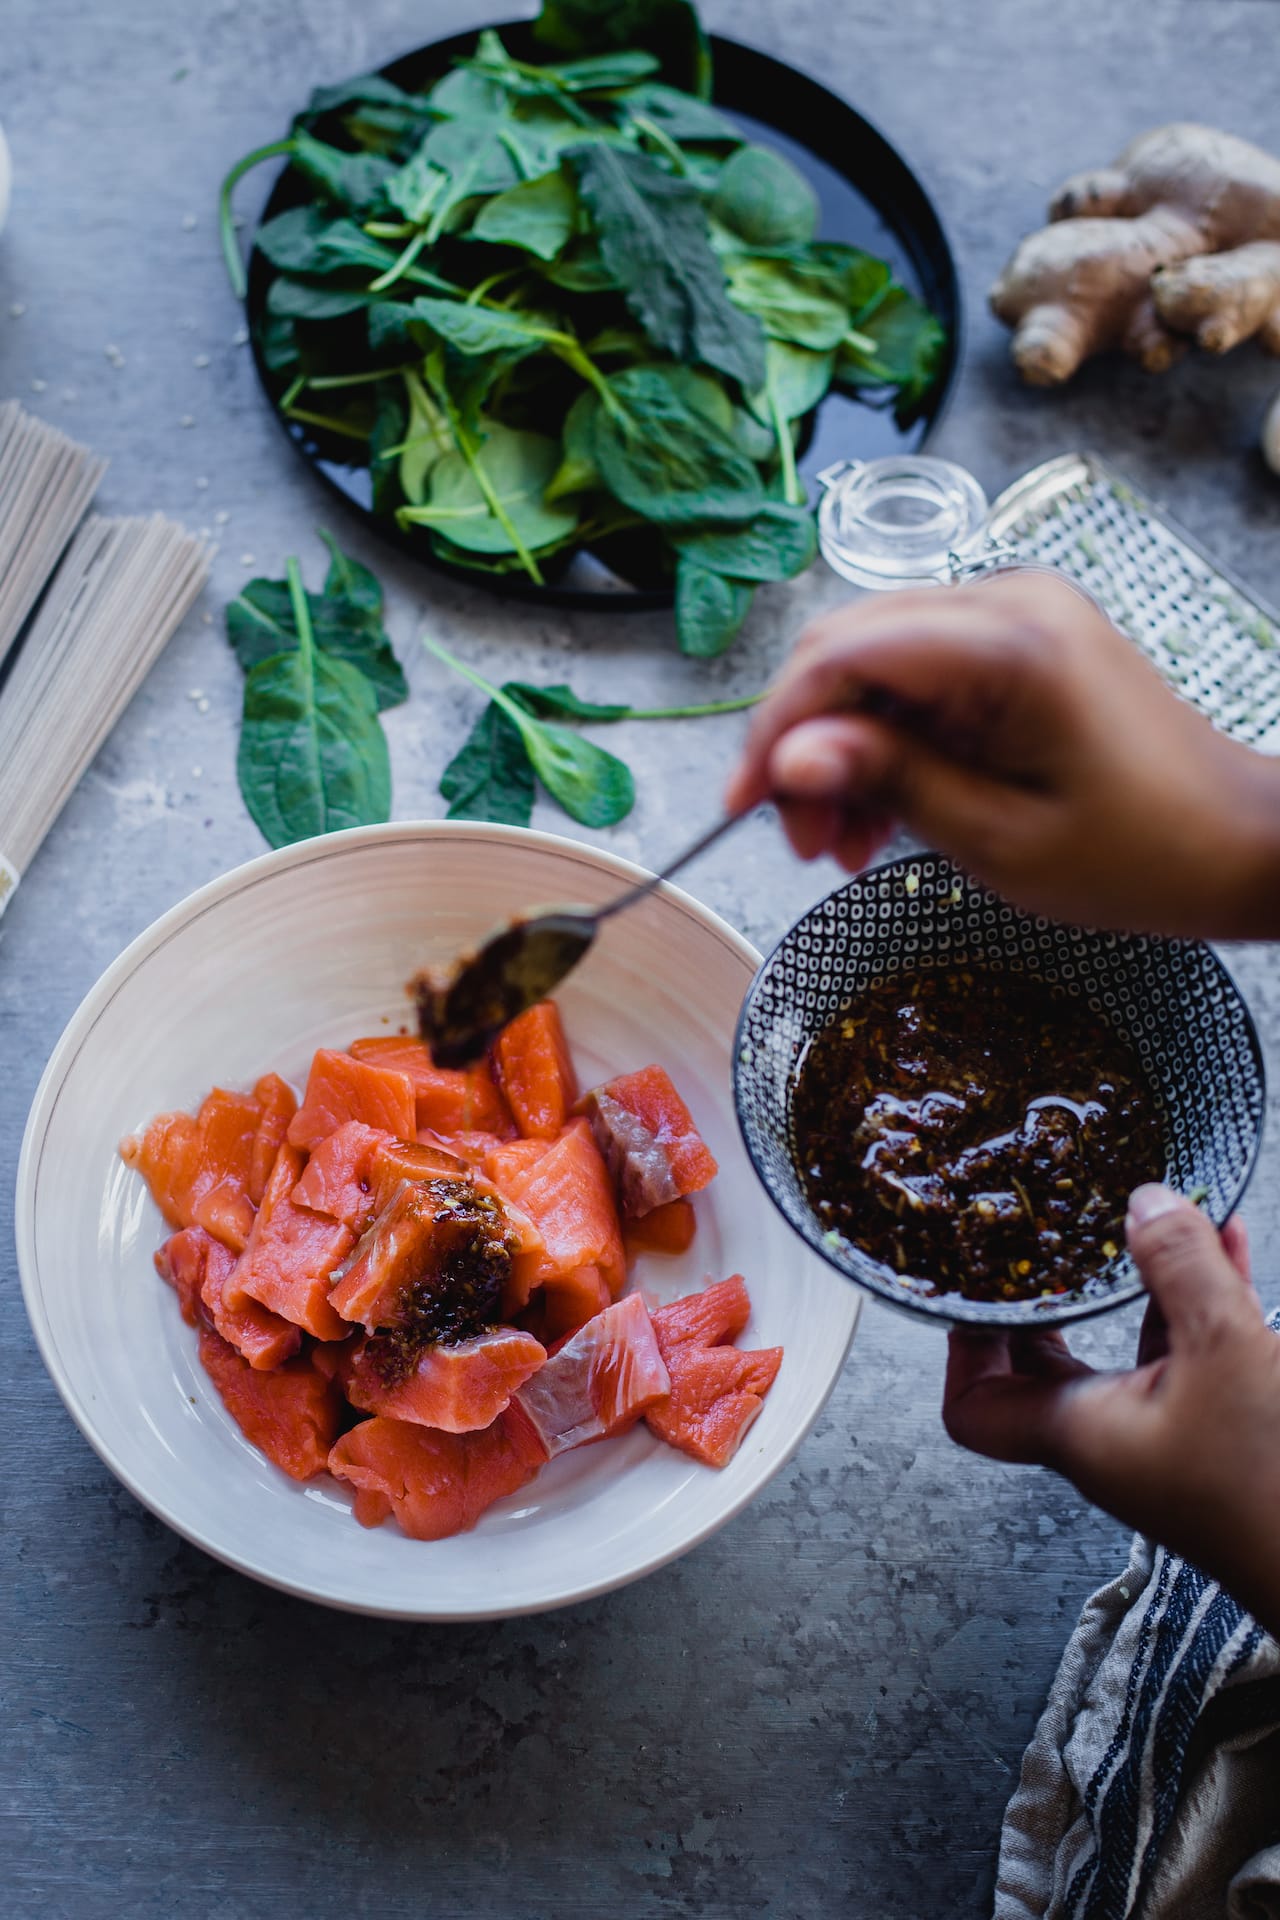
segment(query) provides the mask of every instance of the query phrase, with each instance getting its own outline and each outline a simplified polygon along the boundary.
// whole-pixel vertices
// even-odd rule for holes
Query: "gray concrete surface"
[[[1062,1483],[962,1457],[939,1430],[940,1342],[869,1308],[841,1387],[793,1465],[739,1521],[687,1559],[632,1589],[560,1615],[481,1628],[413,1629],[331,1615],[256,1588],[180,1542],[115,1484],[65,1416],[30,1341],[14,1271],[10,1202],[23,1118],[44,1059],[82,994],[131,936],[192,887],[261,849],[232,776],[240,677],[221,638],[220,607],[254,569],[277,574],[288,551],[320,565],[312,527],[330,523],[381,570],[415,697],[390,719],[397,817],[439,814],[436,779],[470,701],[418,653],[420,630],[462,645],[483,668],[564,672],[589,696],[707,695],[758,686],[804,617],[841,597],[827,573],[765,594],[731,659],[700,669],[675,657],[665,615],[616,621],[520,610],[391,560],[346,522],[297,463],[261,403],[216,250],[213,190],[231,158],[278,133],[307,89],[482,16],[478,6],[246,0],[7,0],[0,97],[17,173],[11,227],[0,242],[0,387],[112,456],[102,499],[111,510],[163,508],[221,537],[211,588],[80,788],[0,928],[0,1368],[4,1567],[0,1577],[4,1911],[16,1920],[496,1917],[526,1920],[768,1915],[772,1920],[980,1915],[988,1909],[999,1818],[1059,1651],[1082,1597],[1117,1565],[1123,1537]],[[1135,130],[1178,115],[1274,139],[1277,0],[1075,0],[896,0],[708,0],[711,23],[789,57],[844,92],[900,143],[936,189],[971,303],[967,366],[937,449],[969,463],[992,490],[1032,462],[1081,443],[1100,447],[1272,600],[1280,600],[1277,493],[1252,448],[1275,372],[1246,351],[1224,366],[1191,363],[1161,382],[1107,365],[1051,397],[1018,390],[981,296],[1015,236],[1034,223],[1059,176],[1112,154]],[[630,731],[619,743],[639,771],[640,805],[609,843],[656,865],[712,807],[740,722]],[[763,944],[835,877],[796,865],[763,831],[708,860],[693,882],[703,897]],[[1275,1129],[1248,1203],[1265,1294],[1276,1298],[1280,1134]],[[1280,1030],[1280,969],[1266,952],[1235,956],[1273,1056]],[[1119,1359],[1134,1327],[1112,1321],[1080,1344]],[[251,215],[267,185],[260,175],[242,195]]]

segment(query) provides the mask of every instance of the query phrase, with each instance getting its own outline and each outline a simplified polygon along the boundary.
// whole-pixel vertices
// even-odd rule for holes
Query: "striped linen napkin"
[[[1178,1556],[1138,1536],[1124,1573],[1090,1597],[1066,1651],[1005,1814],[993,1920],[1280,1920],[1280,1645],[1216,1583]]]

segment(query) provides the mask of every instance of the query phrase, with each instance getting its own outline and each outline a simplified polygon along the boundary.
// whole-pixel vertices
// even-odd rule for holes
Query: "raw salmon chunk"
[[[190,1212],[192,1223],[202,1227],[236,1251],[243,1251],[254,1222],[255,1206],[250,1194],[254,1144],[262,1111],[256,1099],[215,1088],[202,1104],[197,1119],[199,1131],[199,1162],[192,1188]]]
[[[718,1171],[717,1163],[698,1133],[688,1109],[664,1068],[652,1065],[637,1072],[622,1075],[589,1092],[580,1103],[617,1185],[624,1215],[635,1218],[705,1188]]]
[[[473,1433],[453,1434],[399,1420],[377,1416],[358,1425],[334,1444],[328,1458],[329,1471],[353,1485],[355,1517],[365,1527],[377,1526],[393,1514],[404,1532],[418,1540],[435,1540],[471,1528],[490,1505],[524,1487],[547,1458],[530,1426],[511,1406],[487,1429]]]
[[[395,1144],[393,1136],[356,1120],[344,1123],[314,1148],[290,1198],[298,1205],[340,1221],[357,1235],[366,1230],[377,1210],[376,1191],[376,1166],[381,1149]]]
[[[349,1051],[355,1059],[405,1074],[414,1088],[418,1130],[431,1129],[443,1135],[464,1131],[489,1131],[508,1138],[515,1130],[508,1107],[484,1061],[459,1072],[436,1067],[425,1044],[417,1038],[393,1036],[355,1040]]]
[[[377,1210],[381,1211],[391,1201],[402,1182],[414,1183],[440,1176],[457,1179],[467,1177],[467,1165],[461,1158],[441,1148],[415,1141],[397,1141],[385,1139],[380,1148],[373,1167]]]
[[[735,1340],[745,1328],[750,1316],[750,1298],[742,1275],[734,1275],[725,1280],[709,1285],[698,1293],[681,1298],[655,1309],[652,1318],[665,1356],[677,1345],[712,1346]]]
[[[545,1337],[553,1342],[575,1332],[610,1305],[612,1296],[598,1265],[588,1265],[547,1282],[543,1288],[540,1299]]]
[[[625,1247],[629,1258],[643,1252],[654,1252],[673,1255],[684,1253],[691,1245],[696,1233],[696,1219],[692,1203],[685,1199],[676,1199],[659,1206],[637,1219],[625,1219],[623,1225]]]
[[[226,1307],[225,1286],[236,1265],[236,1255],[201,1228],[195,1227],[177,1233],[155,1254],[156,1269],[178,1292],[184,1319],[192,1326],[203,1318],[257,1370],[274,1369],[298,1351],[302,1338],[300,1328],[252,1301],[239,1310]]]
[[[405,1356],[398,1342],[378,1336],[361,1342],[353,1351],[343,1375],[346,1394],[353,1407],[457,1434],[487,1428],[508,1404],[514,1391],[533,1375],[546,1359],[545,1349],[533,1336],[510,1327],[499,1327],[454,1344],[434,1344]]]
[[[307,1356],[299,1355],[272,1372],[257,1371],[217,1332],[202,1323],[199,1328],[200,1358],[228,1410],[248,1439],[278,1467],[295,1479],[306,1480],[325,1469],[337,1435],[341,1413],[341,1397],[336,1388],[316,1370]]]
[[[452,1129],[447,1136],[428,1128],[419,1128],[418,1137],[420,1144],[444,1150],[462,1160],[470,1168],[482,1167],[489,1153],[506,1143],[503,1135],[476,1129]]]
[[[498,1202],[478,1194],[469,1180],[441,1177],[415,1183],[403,1182],[356,1247],[349,1263],[337,1276],[328,1299],[344,1320],[357,1322],[371,1332],[390,1327],[412,1328],[424,1338],[477,1329],[495,1319],[511,1265],[505,1220]]]
[[[526,1167],[496,1166],[498,1152],[486,1160],[486,1170],[500,1191],[531,1217],[546,1246],[536,1278],[545,1284],[561,1280],[587,1265],[598,1267],[612,1297],[620,1292],[625,1279],[625,1257],[611,1182],[585,1119],[572,1120],[561,1136]]]
[[[255,1084],[254,1097],[260,1107],[260,1116],[254,1142],[249,1189],[250,1197],[256,1207],[260,1205],[280,1148],[284,1144],[288,1128],[297,1108],[297,1102],[292,1090],[277,1074],[268,1073]]]
[[[596,1316],[556,1350],[515,1396],[515,1401],[533,1425],[549,1457],[627,1429],[670,1392],[670,1381],[643,1298],[635,1292]]]
[[[244,1248],[254,1221],[254,1203],[250,1196],[253,1149],[261,1112],[256,1099],[215,1088],[203,1103],[196,1118],[180,1113],[161,1115],[141,1135],[122,1142],[122,1157],[144,1175],[167,1222],[177,1227],[201,1226],[238,1252]]]
[[[224,1289],[225,1304],[236,1311],[253,1299],[322,1340],[342,1339],[349,1329],[327,1300],[335,1270],[350,1251],[356,1236],[345,1224],[297,1204],[291,1196],[302,1174],[303,1153],[287,1143],[281,1147],[246,1249]]]
[[[670,1398],[647,1412],[646,1423],[659,1438],[708,1464],[721,1468],[734,1455],[747,1429],[757,1417],[783,1358],[782,1348],[741,1351],[726,1343],[743,1330],[751,1308],[742,1276],[735,1276],[698,1294],[657,1309],[652,1316],[655,1334],[671,1378]]]
[[[121,1157],[144,1177],[155,1202],[169,1225],[178,1228],[193,1224],[190,1214],[190,1196],[199,1156],[199,1128],[195,1118],[183,1111],[158,1115],[140,1135],[126,1137],[120,1144]]]
[[[356,1120],[401,1138],[414,1136],[416,1125],[413,1085],[405,1074],[353,1059],[350,1055],[320,1048],[313,1058],[303,1103],[288,1125],[287,1140],[293,1146],[311,1150],[346,1121]]]
[[[540,1002],[508,1024],[497,1039],[496,1050],[499,1081],[522,1137],[552,1140],[560,1133],[577,1098],[577,1083],[558,1010],[552,1001]]]

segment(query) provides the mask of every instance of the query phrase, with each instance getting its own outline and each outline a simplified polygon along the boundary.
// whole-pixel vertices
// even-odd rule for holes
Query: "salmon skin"
[[[718,1165],[700,1136],[687,1107],[664,1068],[653,1065],[634,1073],[622,1075],[590,1091],[580,1104],[616,1184],[624,1217],[635,1219],[702,1190],[715,1177]]]

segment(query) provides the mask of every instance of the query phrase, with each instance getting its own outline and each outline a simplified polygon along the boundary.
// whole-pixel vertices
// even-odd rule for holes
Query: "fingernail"
[[[1140,1186],[1131,1193],[1128,1205],[1128,1221],[1134,1225],[1141,1226],[1164,1214],[1181,1209],[1185,1204],[1179,1196],[1161,1184],[1150,1183]]]

